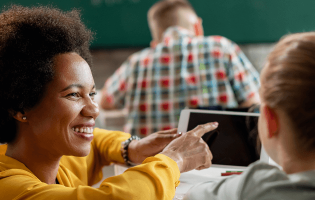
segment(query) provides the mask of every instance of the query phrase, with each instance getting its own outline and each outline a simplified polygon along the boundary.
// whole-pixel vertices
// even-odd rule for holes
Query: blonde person
[[[157,2],[148,10],[148,22],[152,37],[151,46],[131,55],[122,65],[105,83],[102,92],[101,108],[108,110],[113,109],[124,109],[127,113],[127,121],[124,127],[125,131],[137,136],[144,137],[155,131],[171,129],[177,127],[181,110],[187,107],[193,108],[202,107],[220,106],[226,108],[249,107],[253,104],[259,104],[259,74],[241,50],[237,44],[222,36],[203,36],[203,30],[202,21],[188,1],[184,0],[162,0]]]
[[[271,158],[282,167],[283,171],[273,166],[258,162],[253,164],[241,175],[232,177],[224,180],[218,183],[204,183],[196,186],[189,191],[185,199],[204,200],[225,200],[229,199],[242,200],[268,200],[272,199],[279,200],[306,200],[315,199],[315,92],[315,32],[299,33],[286,36],[276,45],[270,54],[260,76],[261,80],[260,96],[262,102],[260,107],[259,130],[259,136],[263,146]]]
[[[0,93],[1,98],[0,111],[0,143],[8,143],[0,146],[0,200],[30,200],[63,199],[72,200],[103,199],[171,200],[179,183],[180,173],[196,168],[200,169],[211,166],[211,152],[200,137],[205,133],[217,127],[216,123],[206,124],[180,136],[176,133],[176,129],[155,133],[144,139],[138,140],[126,133],[94,128],[95,120],[99,113],[98,105],[94,102],[95,86],[90,68],[91,58],[89,47],[91,32],[82,24],[78,11],[65,12],[49,7],[36,7],[30,8],[19,6],[14,6],[0,13]],[[103,181],[98,189],[90,186],[102,179],[101,167],[114,162],[130,164],[131,162],[141,164],[129,169],[121,175],[111,177]]]

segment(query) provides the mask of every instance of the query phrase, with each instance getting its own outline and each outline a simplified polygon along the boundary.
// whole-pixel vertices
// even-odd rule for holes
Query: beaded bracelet
[[[129,166],[135,166],[136,164],[130,161],[128,157],[128,149],[129,145],[131,142],[131,141],[135,140],[139,140],[141,139],[137,136],[131,136],[130,138],[125,141],[122,142],[122,156],[126,165]]]

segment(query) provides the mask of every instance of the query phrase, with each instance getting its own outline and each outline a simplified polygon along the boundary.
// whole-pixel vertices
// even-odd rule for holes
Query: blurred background
[[[222,0],[218,1],[212,0],[190,0],[198,15],[203,19],[205,35],[221,35],[230,39],[239,44],[241,48],[256,68],[260,71],[264,63],[265,58],[275,43],[284,35],[290,33],[314,30],[315,8],[315,0],[304,0],[300,1],[294,0]],[[52,5],[63,10],[69,10],[76,8],[81,10],[83,22],[95,33],[95,38],[91,46],[94,61],[93,72],[97,89],[101,89],[105,81],[122,63],[131,54],[144,48],[149,46],[151,38],[147,22],[147,11],[157,0],[40,0],[40,4],[38,0],[1,0],[0,5],[3,8],[12,4],[19,4],[24,6],[45,5]]]

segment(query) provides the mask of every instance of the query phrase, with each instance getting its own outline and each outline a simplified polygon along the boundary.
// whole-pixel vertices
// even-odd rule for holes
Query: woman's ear
[[[21,122],[27,122],[27,118],[24,113],[23,115],[22,112],[15,112],[15,113],[11,115],[17,120]]]
[[[277,114],[276,110],[273,109],[266,105],[263,109],[267,124],[268,132],[269,132],[268,137],[271,138],[277,135],[279,130],[280,126],[278,118],[278,114]]]

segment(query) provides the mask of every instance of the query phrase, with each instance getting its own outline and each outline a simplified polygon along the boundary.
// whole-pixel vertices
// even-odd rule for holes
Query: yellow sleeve
[[[68,187],[54,184],[48,185],[39,181],[32,173],[19,169],[14,169],[2,170],[0,165],[0,188],[1,200],[23,199],[24,200],[44,200],[48,199],[53,200],[65,199],[70,200],[104,200],[108,199],[115,200],[156,200],[171,200],[175,194],[175,188],[179,183],[178,179],[180,175],[176,162],[164,155],[160,154],[146,159],[141,165],[131,168],[122,174],[118,176],[111,177],[103,181],[100,188],[94,188],[87,186]]]
[[[7,148],[7,144],[0,144],[0,155],[5,155]]]
[[[145,199],[147,200],[152,199],[165,200],[174,198],[176,188],[179,184],[180,173],[176,162],[164,155],[160,154],[155,156],[147,158],[142,164],[128,169],[122,174],[118,176],[111,177],[104,180],[100,187],[103,190],[107,192],[110,198],[108,199],[115,199],[115,195],[119,195],[119,199]]]
[[[106,165],[110,164],[111,162],[115,162],[124,163],[124,161],[121,154],[121,143],[131,137],[130,134],[119,131],[112,131],[101,129],[95,128],[94,133],[93,131],[94,137],[94,138],[91,145],[91,152],[87,158],[89,163],[90,162],[99,162],[96,164],[99,164],[103,166]]]
[[[23,164],[13,159],[6,157],[7,160],[0,160],[0,188],[1,200],[23,199],[28,200],[42,200],[46,199],[55,200],[59,199],[76,200],[86,200],[91,199],[96,200],[117,199],[121,200],[125,199],[146,200],[154,199],[159,200],[171,200],[175,194],[175,188],[178,186],[180,173],[176,162],[166,156],[161,154],[148,158],[140,165],[129,169],[121,175],[108,178],[102,182],[100,188],[93,188],[86,185],[94,182],[102,178],[101,170],[102,166],[114,162],[124,162],[120,152],[121,142],[129,138],[131,135],[121,132],[95,129],[94,134],[94,139],[91,146],[91,153],[86,157],[82,158],[70,156],[64,156],[60,162],[65,169],[65,173],[58,173],[57,177],[61,179],[64,185],[47,185],[36,178],[31,172],[27,170]],[[2,146],[0,150],[5,152],[6,146]]]
[[[95,184],[101,180],[103,176],[102,169],[105,165],[109,165],[113,162],[124,163],[121,153],[121,142],[127,140],[130,136],[130,134],[118,131],[112,131],[96,128],[93,130],[94,138],[91,144],[91,151],[87,157],[83,157],[65,156],[61,159],[61,163],[87,185],[91,185]]]

